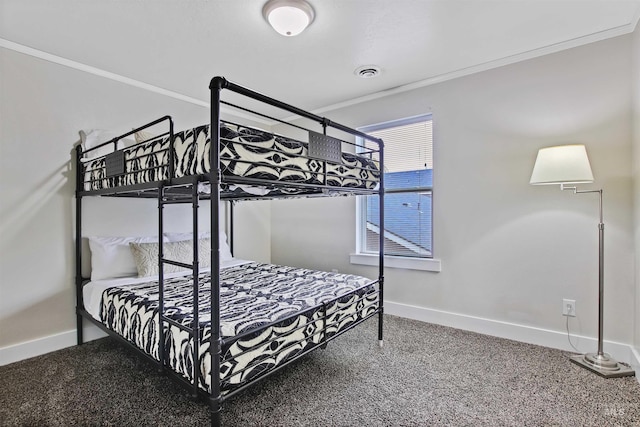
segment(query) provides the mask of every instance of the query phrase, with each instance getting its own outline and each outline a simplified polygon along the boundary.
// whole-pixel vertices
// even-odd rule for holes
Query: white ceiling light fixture
[[[304,0],[270,0],[263,6],[263,16],[278,33],[288,37],[295,36],[299,34],[303,31],[313,22],[315,15],[314,11],[311,5]]]

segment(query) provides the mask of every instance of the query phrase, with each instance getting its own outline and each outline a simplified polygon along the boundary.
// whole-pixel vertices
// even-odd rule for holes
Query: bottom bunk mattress
[[[376,312],[378,305],[378,293],[376,283],[364,277],[252,262],[220,269],[220,331],[222,342],[220,369],[221,393],[225,395],[234,390],[323,343],[328,339]],[[102,289],[98,313],[91,314],[99,321],[153,358],[159,361],[158,281],[132,282]],[[199,346],[197,374],[200,388],[209,392],[211,364],[209,349],[211,305],[210,273],[206,272],[199,275]],[[189,275],[164,279],[164,316],[180,325],[191,327],[193,323],[193,278]],[[188,332],[168,322],[164,322],[164,347],[166,364],[186,380],[193,384],[193,342]]]

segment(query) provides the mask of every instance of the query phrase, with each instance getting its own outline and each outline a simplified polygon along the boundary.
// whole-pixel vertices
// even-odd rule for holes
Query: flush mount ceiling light
[[[315,16],[314,10],[310,4],[303,0],[269,0],[263,7],[263,15],[272,27],[280,34],[287,36],[295,36],[299,34],[311,24]]]
[[[380,67],[373,65],[364,65],[366,66],[361,66],[357,68],[354,72],[354,74],[362,78],[372,78],[376,77],[380,74],[381,70]]]

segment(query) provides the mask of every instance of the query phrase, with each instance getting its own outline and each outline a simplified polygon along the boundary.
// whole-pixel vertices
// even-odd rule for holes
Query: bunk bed
[[[176,133],[168,115],[90,149],[76,148],[76,243],[77,341],[83,344],[82,320],[87,320],[133,348],[198,397],[203,397],[209,401],[212,426],[220,425],[222,403],[248,387],[372,317],[377,317],[379,344],[383,343],[383,252],[379,254],[378,278],[373,280],[358,276],[238,260],[232,257],[233,224],[229,235],[230,249],[221,223],[223,209],[230,204],[231,224],[234,201],[346,195],[379,195],[380,224],[384,224],[383,141],[218,77],[211,79],[211,123]],[[101,280],[101,276],[84,277],[82,269],[82,198],[94,196],[150,198],[158,200],[158,238],[154,241],[128,241],[128,246],[135,258],[139,278]],[[222,107],[253,114],[309,133],[306,142],[221,119]],[[184,203],[192,205],[193,229],[189,236],[173,236],[164,230],[164,207]],[[291,113],[318,129],[294,125],[257,110],[256,105]],[[210,200],[210,233],[198,232],[199,201]],[[161,125],[166,131],[131,145],[127,139]],[[221,98],[225,90],[253,106],[249,109]],[[384,248],[384,236],[380,233],[380,248]]]

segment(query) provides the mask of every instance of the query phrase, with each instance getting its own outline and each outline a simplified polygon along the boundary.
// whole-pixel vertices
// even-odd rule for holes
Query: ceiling
[[[307,30],[297,37],[288,38],[275,33],[260,14],[265,0],[0,0],[0,45],[92,72],[99,71],[154,90],[162,90],[195,103],[207,103],[208,83],[217,74],[304,109],[320,113],[345,104],[437,82],[599,40],[632,32],[640,15],[640,2],[632,0],[309,0],[316,12],[316,19]],[[374,64],[382,69],[381,76],[369,79],[358,78],[353,72],[358,66]]]

